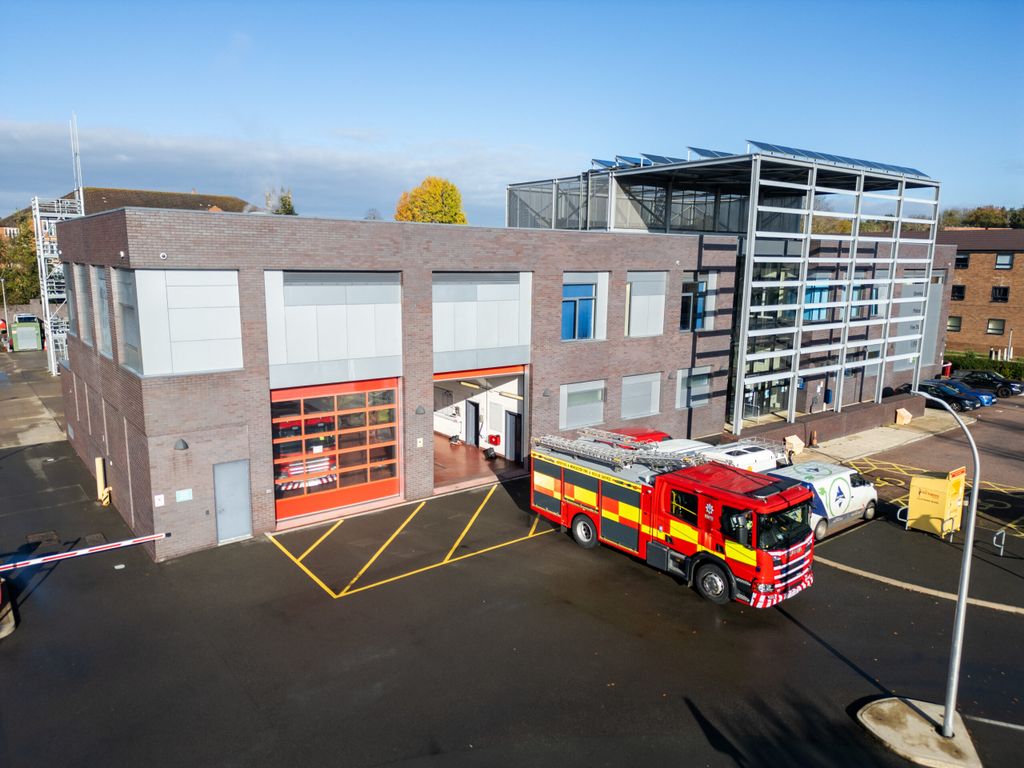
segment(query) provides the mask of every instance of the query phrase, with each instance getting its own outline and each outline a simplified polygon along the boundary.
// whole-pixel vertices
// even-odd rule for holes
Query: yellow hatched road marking
[[[338,596],[321,580],[308,568],[291,554],[291,552],[278,542],[275,537],[267,533],[266,536],[293,562],[329,595],[333,598]]]
[[[426,502],[424,501],[418,505],[408,517],[392,534],[373,556],[350,581],[341,592],[331,596],[338,597],[349,592],[355,583],[369,568],[386,549],[423,507]]]
[[[498,485],[493,485],[488,492],[483,500],[478,507],[470,520],[442,562],[448,562],[463,540],[484,507],[490,499]]]
[[[477,551],[465,554],[411,571],[406,573],[394,576],[374,583],[333,595],[336,598],[347,597],[368,590],[391,583],[447,565],[451,565],[460,561],[483,554],[550,533],[556,529],[549,529],[535,534],[530,534]]]
[[[308,555],[342,524],[344,518],[340,519],[332,526],[306,550],[303,554],[299,556],[298,561],[302,561]]]

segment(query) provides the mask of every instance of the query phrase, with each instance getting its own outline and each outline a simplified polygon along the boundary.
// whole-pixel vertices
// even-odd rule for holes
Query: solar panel
[[[686,162],[684,159],[671,157],[669,156],[645,153],[641,153],[641,157],[651,161],[654,164],[670,164]]]
[[[651,163],[645,163],[642,158],[633,157],[616,155],[615,158],[616,162],[622,165],[627,165],[640,166]]]
[[[780,154],[804,159],[821,160],[836,164],[900,174],[910,175],[928,178],[927,174],[915,168],[887,164],[801,149],[751,140],[747,143],[763,151],[774,154]],[[691,148],[695,153],[697,148]]]
[[[688,146],[687,149],[692,153],[703,158],[719,158],[735,156],[735,153],[708,149],[697,147]]]
[[[604,168],[611,169],[618,167],[616,162],[612,161],[597,159],[592,159],[592,165]]]

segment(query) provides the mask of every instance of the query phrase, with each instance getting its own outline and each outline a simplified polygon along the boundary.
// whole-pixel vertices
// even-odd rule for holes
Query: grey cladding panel
[[[400,290],[400,274],[388,272],[372,273],[344,272],[283,272],[285,306],[314,305],[339,305],[399,303],[401,299]]]

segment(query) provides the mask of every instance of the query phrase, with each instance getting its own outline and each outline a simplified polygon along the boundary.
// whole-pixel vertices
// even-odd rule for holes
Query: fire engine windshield
[[[758,549],[773,550],[791,546],[810,534],[809,522],[809,505],[805,503],[780,512],[759,516],[757,524]]]

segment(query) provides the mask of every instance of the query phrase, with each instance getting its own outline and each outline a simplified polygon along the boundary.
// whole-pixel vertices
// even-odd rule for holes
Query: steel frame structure
[[[878,164],[846,165],[833,156],[823,160],[761,150],[746,154],[658,164],[628,165],[623,160],[595,162],[596,168],[578,176],[508,185],[506,198],[507,226],[525,226],[512,216],[522,202],[514,197],[517,189],[550,189],[552,214],[544,228],[557,228],[556,213],[560,183],[580,183],[579,200],[588,199],[587,213],[573,229],[591,229],[594,201],[590,196],[591,178],[608,177],[606,231],[666,233],[679,231],[670,229],[672,189],[715,189],[715,211],[723,194],[736,194],[742,184],[748,201],[746,231],[731,232],[741,238],[742,277],[737,286],[736,328],[738,341],[733,365],[732,432],[738,436],[743,430],[745,397],[759,384],[787,383],[786,422],[797,419],[798,382],[809,377],[835,377],[832,410],[843,410],[845,371],[875,369],[873,401],[880,402],[885,388],[887,366],[903,360],[913,362],[912,387],[916,389],[920,379],[938,220],[940,183],[912,170]],[[629,196],[629,182],[639,176],[645,186],[662,184],[666,191],[666,212],[658,227],[620,229],[616,224],[616,198]],[[761,264],[787,263],[798,270],[797,280],[755,281],[755,266]],[[794,303],[750,305],[754,288],[796,289]],[[753,313],[795,312],[795,323],[771,328],[750,328]],[[751,339],[760,337],[791,338],[792,343],[779,350],[750,352]],[[759,254],[758,244],[766,241],[789,242],[800,255]],[[800,207],[778,207],[761,201],[763,191],[803,199]],[[841,301],[809,302],[808,287],[842,290]],[[786,360],[788,369],[755,374],[748,372],[748,362]],[[849,204],[850,212],[839,212],[816,206],[816,199],[839,195]],[[848,232],[815,232],[815,218],[847,222]],[[828,364],[801,365],[801,354],[830,352]],[[838,316],[829,323],[805,324],[805,317],[819,309]],[[836,244],[837,257],[823,257],[813,252],[812,243]],[[823,331],[839,331],[839,342],[810,344],[814,335]],[[760,226],[774,214],[776,219],[792,218],[794,226],[783,229]],[[837,275],[829,279],[811,276],[811,269],[828,264]],[[856,278],[858,266],[882,270],[886,277]],[[839,175],[854,182],[850,188],[828,187],[828,177]],[[781,168],[792,169],[803,181],[782,181],[776,172]],[[891,213],[873,213],[865,207],[865,200],[889,207]],[[923,288],[922,295],[896,296],[898,287]],[[856,286],[871,286],[872,297],[854,296]],[[867,220],[890,230],[880,233],[863,225]],[[864,331],[866,339],[851,339],[851,330]],[[853,317],[859,308],[867,308],[867,319]],[[900,275],[907,269],[923,271],[923,276]],[[870,256],[861,255],[861,245],[876,249]],[[907,332],[901,325],[916,322],[918,327]],[[922,210],[930,211],[930,215],[910,215]],[[915,226],[918,236],[908,236]],[[870,336],[876,326],[879,337]]]
[[[46,340],[48,367],[51,375],[59,375],[59,362],[67,359],[67,336],[69,320],[61,311],[67,304],[66,279],[56,235],[56,224],[61,221],[84,216],[84,199],[76,120],[73,115],[70,123],[72,154],[75,182],[74,198],[32,198],[33,225],[36,243],[37,267]]]

